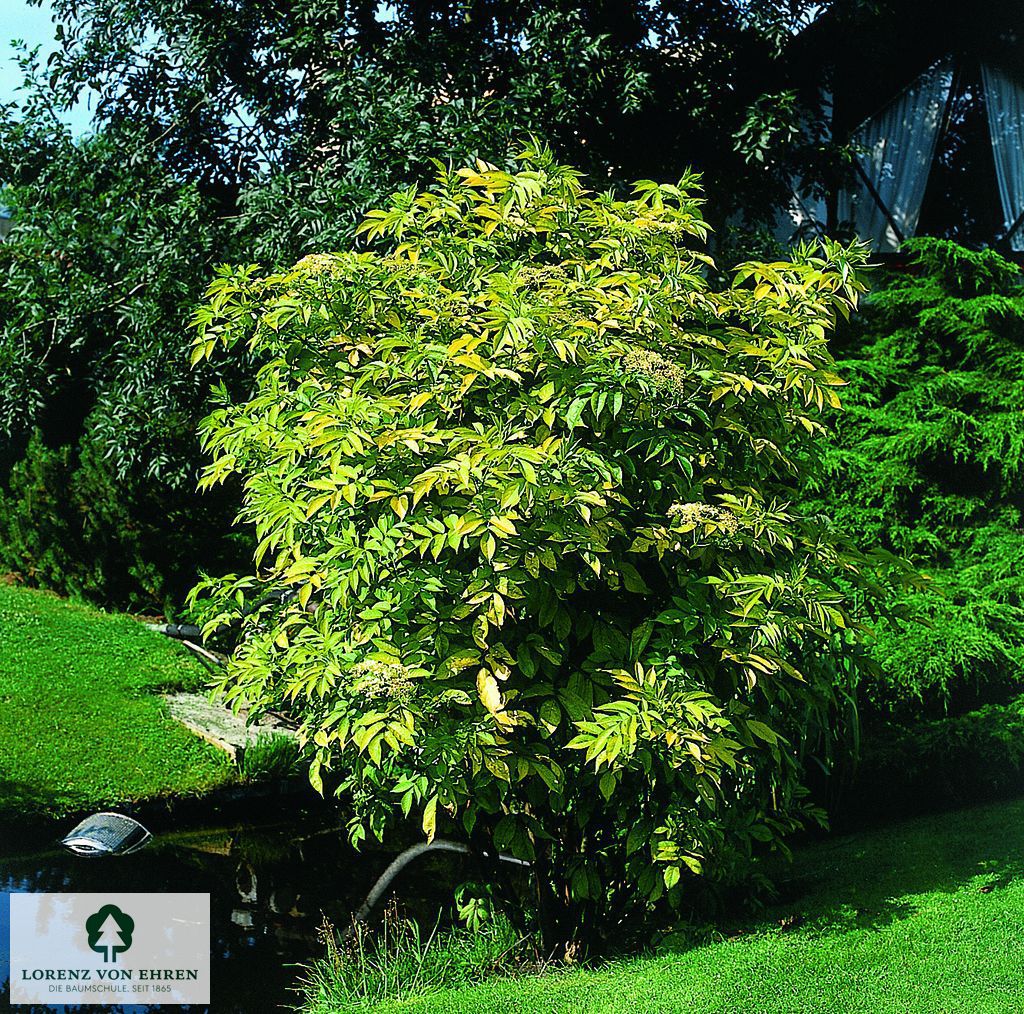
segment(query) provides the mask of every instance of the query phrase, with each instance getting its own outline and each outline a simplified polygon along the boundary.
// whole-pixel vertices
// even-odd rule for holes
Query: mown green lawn
[[[800,851],[782,889],[788,900],[728,938],[677,954],[616,964],[602,969],[494,981],[417,1000],[369,1008],[379,1012],[438,1014],[585,1014],[685,1012],[689,1014],[861,1013],[972,1014],[1024,1011],[1024,800],[934,817],[810,846]],[[784,926],[795,915],[796,925]]]
[[[161,690],[200,686],[205,672],[184,649],[127,617],[106,614],[36,591],[0,584],[0,820],[39,811],[56,817],[70,811],[162,795],[201,792],[233,780],[235,770],[225,755],[198,739],[168,718],[158,694]]]

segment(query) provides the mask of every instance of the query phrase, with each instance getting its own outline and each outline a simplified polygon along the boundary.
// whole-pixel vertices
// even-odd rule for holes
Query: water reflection
[[[142,852],[118,858],[87,859],[69,854],[54,846],[55,832],[0,831],[0,971],[0,1010],[9,1006],[9,962],[6,945],[9,935],[9,908],[6,896],[12,892],[207,892],[211,895],[212,991],[210,1008],[183,1006],[175,1009],[258,1014],[293,1005],[298,963],[307,961],[318,949],[318,930],[324,918],[342,926],[362,901],[372,883],[394,856],[394,852],[355,853],[348,845],[334,815],[319,812],[298,814],[269,826],[243,825],[154,834],[154,840]],[[397,885],[405,905],[421,913],[436,912],[451,896],[452,885],[465,875],[463,863],[451,856],[438,861],[424,860],[417,869],[403,874]],[[144,1006],[24,1007],[20,1011],[82,1011],[91,1014],[102,1011],[134,1014],[166,1008]]]

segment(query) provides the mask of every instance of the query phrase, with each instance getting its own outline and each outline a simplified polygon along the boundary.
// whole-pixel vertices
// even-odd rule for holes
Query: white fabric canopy
[[[856,184],[838,194],[837,213],[839,221],[850,223],[859,238],[869,241],[877,252],[893,252],[899,249],[901,240],[914,235],[952,82],[952,67],[944,61],[934,65],[880,112],[862,125],[854,135],[859,173]]]
[[[984,64],[982,68],[986,108],[1004,220],[1004,234],[1013,228],[1024,211],[1024,86],[995,67]],[[1011,250],[1024,252],[1024,224],[1016,228],[1010,237]]]
[[[800,192],[801,183],[798,179],[794,184],[789,203],[778,214],[774,230],[776,239],[785,244],[794,243],[804,239],[825,235],[827,214],[824,201]]]

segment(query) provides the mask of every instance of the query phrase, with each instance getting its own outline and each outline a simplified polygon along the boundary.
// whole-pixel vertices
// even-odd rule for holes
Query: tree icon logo
[[[107,904],[87,919],[85,925],[90,949],[104,955],[104,962],[117,962],[116,954],[126,952],[132,945],[132,936],[135,925],[134,920],[115,905]]]

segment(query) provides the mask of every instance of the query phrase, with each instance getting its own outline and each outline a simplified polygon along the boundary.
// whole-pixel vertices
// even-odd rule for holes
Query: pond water
[[[211,897],[212,992],[210,1008],[182,1006],[175,1010],[261,1014],[294,1006],[299,998],[293,990],[302,970],[296,966],[321,953],[317,932],[325,919],[344,927],[376,879],[400,849],[356,853],[348,845],[337,815],[320,809],[272,816],[263,824],[245,823],[162,832],[155,827],[153,840],[141,851],[125,857],[85,858],[69,854],[58,845],[59,829],[0,830],[0,1010],[9,1008],[9,969],[6,943],[9,932],[9,892],[208,892]],[[450,900],[453,886],[467,877],[466,859],[438,853],[417,860],[395,880],[394,891],[406,908],[421,915],[436,916]],[[142,1012],[169,1009],[153,1006],[17,1007],[22,1011]]]

